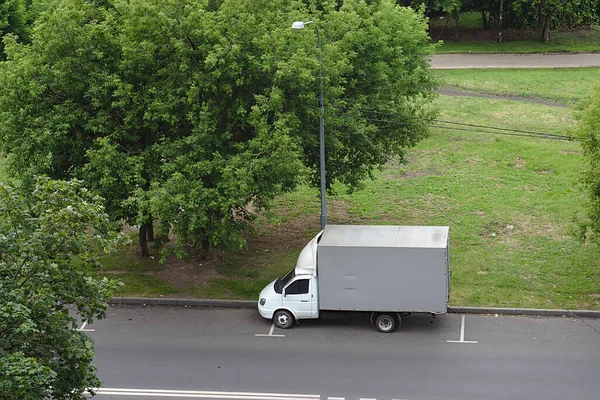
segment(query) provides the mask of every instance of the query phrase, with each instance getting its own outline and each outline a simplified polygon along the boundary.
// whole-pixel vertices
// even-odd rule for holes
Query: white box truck
[[[284,329],[292,327],[297,320],[318,318],[325,312],[367,312],[377,330],[385,333],[390,332],[400,325],[401,317],[413,313],[424,313],[439,314],[446,313],[449,297],[449,228],[440,226],[381,226],[327,225],[325,229],[315,236],[302,250],[295,266],[288,274],[273,281],[260,292],[258,309],[262,317],[272,320],[277,327]]]

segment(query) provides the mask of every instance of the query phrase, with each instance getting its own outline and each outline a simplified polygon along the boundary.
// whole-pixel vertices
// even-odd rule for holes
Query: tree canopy
[[[28,33],[27,16],[26,4],[24,0],[4,0],[0,2],[0,38],[7,34],[12,34],[20,38],[27,37]],[[0,60],[4,58],[2,43],[0,41]]]
[[[97,265],[96,253],[113,249],[117,240],[99,199],[82,187],[80,182],[74,181],[69,182],[41,179],[36,181],[33,191],[24,193],[0,181],[0,391],[3,400],[84,399],[83,390],[87,387],[98,387],[99,383],[92,364],[93,346],[91,339],[82,332],[76,331],[77,321],[69,311],[73,311],[89,322],[105,316],[106,304],[117,284],[116,280],[94,279],[86,271]]]
[[[506,28],[522,30],[538,31],[540,40],[546,42],[550,41],[550,30],[570,28],[581,26],[588,26],[600,23],[600,0],[594,0],[455,0],[398,0],[400,4],[409,5],[416,7],[424,7],[428,15],[433,16],[441,12],[455,21],[455,40],[459,41],[459,27],[460,13],[469,12],[476,12],[481,14],[483,27],[487,29],[493,27],[501,31]]]
[[[78,178],[107,200],[107,211],[113,219],[144,226],[154,219],[177,238],[177,252],[190,242],[205,248],[227,244],[244,245],[241,234],[256,211],[268,209],[275,196],[294,189],[302,181],[318,184],[319,147],[318,130],[319,69],[316,26],[321,34],[325,100],[327,185],[337,180],[354,188],[390,157],[399,155],[426,135],[426,129],[414,119],[434,116],[430,106],[436,83],[428,67],[431,52],[424,18],[409,8],[397,6],[392,0],[299,1],[275,0],[229,0],[206,2],[187,0],[93,1],[59,0],[37,19],[30,46],[21,44],[12,36],[5,38],[7,59],[0,68],[0,138],[4,151],[12,153],[12,167],[27,183],[27,177],[42,173],[55,178]],[[392,113],[400,124],[384,124],[371,111]],[[294,20],[315,21],[302,32],[294,32],[290,27]]]
[[[589,239],[600,244],[600,84],[597,84],[589,101],[578,113],[578,123],[574,133],[581,142],[587,164],[583,182],[588,193],[587,218],[581,225],[582,230],[581,233],[582,239]]]

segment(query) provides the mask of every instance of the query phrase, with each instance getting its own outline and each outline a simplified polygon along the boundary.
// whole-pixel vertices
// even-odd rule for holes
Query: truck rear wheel
[[[380,332],[384,333],[388,333],[393,332],[397,325],[397,319],[395,315],[389,314],[380,314],[376,316],[374,323],[375,328]]]
[[[291,313],[285,310],[280,310],[274,313],[273,319],[275,326],[276,326],[281,329],[288,329],[292,327],[294,320],[293,315],[292,317]]]

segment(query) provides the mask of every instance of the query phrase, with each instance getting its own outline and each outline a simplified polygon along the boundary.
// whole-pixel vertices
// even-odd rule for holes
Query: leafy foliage
[[[293,189],[306,179],[318,184],[319,148],[318,131],[319,67],[315,25],[321,31],[326,117],[327,185],[337,180],[355,188],[386,161],[371,143],[389,156],[400,154],[427,134],[422,126],[382,124],[364,111],[373,109],[401,115],[402,119],[433,116],[429,106],[436,84],[428,68],[427,56],[431,54],[424,19],[409,8],[399,7],[390,0],[302,1],[228,0],[205,3],[189,0],[112,0],[107,7],[83,0],[61,0],[38,20],[31,46],[20,45],[12,36],[7,39],[8,60],[0,70],[4,86],[0,91],[0,135],[5,151],[15,154],[12,167],[24,177],[44,173],[56,178],[80,177],[107,201],[107,210],[113,219],[144,225],[155,218],[163,228],[163,236],[173,232],[177,240],[175,250],[181,255],[189,242],[203,247],[229,245],[243,247],[242,233],[256,213],[269,208],[273,197]],[[296,33],[290,27],[294,20],[315,20],[304,32]]]
[[[590,239],[600,244],[600,83],[594,87],[594,92],[589,101],[578,114],[578,123],[575,133],[580,141],[587,161],[587,167],[583,182],[587,190],[589,196],[588,209],[588,219],[581,224],[581,233],[582,239]]]
[[[3,0],[0,4],[0,39],[5,35],[11,33],[21,38],[26,37],[28,33],[27,20],[26,4],[24,0]],[[0,42],[0,60],[4,58],[3,48],[1,41]]]
[[[84,399],[83,392],[86,387],[98,387],[99,383],[92,364],[93,344],[86,335],[75,330],[77,321],[68,311],[73,310],[90,323],[95,318],[104,318],[107,301],[118,284],[115,280],[91,278],[85,271],[97,264],[95,254],[99,251],[110,251],[116,243],[117,237],[111,231],[109,221],[98,198],[82,187],[80,181],[65,182],[39,178],[32,193],[24,194],[0,181],[0,392],[4,400]]]

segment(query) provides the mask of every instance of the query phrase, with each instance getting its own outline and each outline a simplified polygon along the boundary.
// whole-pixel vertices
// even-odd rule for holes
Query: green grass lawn
[[[467,40],[456,42],[452,40],[445,40],[438,44],[435,51],[440,54],[449,53],[551,53],[555,52],[564,53],[591,52],[596,52],[600,51],[600,31],[596,30],[589,31],[567,32],[552,32],[550,35],[550,43],[544,43],[534,38],[527,40],[507,40],[501,43],[493,41],[469,41]]]
[[[600,68],[570,68],[566,69],[491,69],[433,70],[440,79],[443,86],[479,93],[487,93],[512,96],[517,96],[534,99],[554,101],[559,103],[572,104],[591,95],[594,83],[600,84]]]

